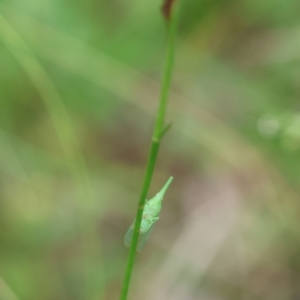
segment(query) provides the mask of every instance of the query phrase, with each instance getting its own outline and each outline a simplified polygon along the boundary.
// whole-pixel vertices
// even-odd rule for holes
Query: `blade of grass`
[[[176,2],[174,12],[167,21],[167,26],[168,32],[167,39],[168,37],[167,48],[163,77],[159,104],[152,140],[150,151],[147,164],[141,193],[136,214],[136,220],[134,228],[133,236],[128,256],[128,259],[120,297],[120,300],[126,300],[127,298],[131,278],[134,265],[139,234],[143,212],[146,199],[154,171],[163,130],[164,132],[164,122],[166,111],[169,92],[174,64],[175,44],[177,33],[178,11],[178,7],[179,1]]]
[[[158,85],[156,81],[144,74],[104,53],[103,51],[94,48],[77,39],[72,37],[67,34],[6,5],[0,4],[1,9],[12,23],[16,18],[20,23],[30,45],[41,58],[83,78],[101,88],[106,90],[131,104],[152,116],[157,115],[152,110],[153,96],[156,92]],[[174,115],[179,115],[182,120],[182,124],[178,118],[174,129],[180,134],[182,134],[203,147],[227,163],[235,168],[240,169],[245,163],[244,157],[250,157],[250,160],[260,160],[259,154],[247,140],[243,138],[237,130],[213,115],[202,107],[194,103],[196,98],[188,98],[171,90],[170,95],[176,100],[172,108]],[[144,95],[144,101],[140,101],[140,94],[135,91],[137,78],[141,82],[145,82],[143,89],[148,88],[148,95]],[[42,29],[45,38],[41,41],[41,35],[36,36],[31,27],[37,27]],[[236,148],[242,148],[245,155],[241,157],[237,157],[236,153],[231,148],[234,143]],[[73,57],[80,57],[81,64],[74,63]],[[198,91],[203,99],[207,99],[206,95]],[[204,126],[208,130],[199,130],[198,128]],[[226,136],[226,143],[219,137]],[[242,77],[243,81],[246,85],[247,79]],[[58,51],[51,51],[54,47]]]
[[[78,203],[83,213],[79,213],[79,223],[85,262],[84,271],[84,276],[86,299],[91,299],[95,286],[89,275],[90,271],[87,262],[89,257],[94,257],[96,252],[98,258],[100,254],[100,248],[97,242],[99,239],[94,232],[90,218],[89,212],[94,199],[92,188],[89,176],[81,150],[73,126],[72,121],[64,104],[55,86],[45,70],[20,35],[14,29],[6,19],[5,17],[0,14],[0,39],[16,59],[22,67],[38,92],[47,109],[56,131],[64,153],[70,172],[74,179],[78,195]],[[102,286],[98,289],[103,291]],[[87,203],[89,209],[86,210]],[[103,274],[101,281],[103,283]]]
[[[3,300],[20,300],[19,298],[6,282],[1,276],[0,279],[0,299]]]

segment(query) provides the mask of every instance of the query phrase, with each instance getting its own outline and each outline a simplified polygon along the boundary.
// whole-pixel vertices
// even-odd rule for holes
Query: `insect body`
[[[141,223],[139,236],[137,248],[137,251],[140,252],[150,235],[154,226],[154,225],[159,218],[159,215],[161,208],[163,197],[166,191],[173,179],[173,177],[170,177],[160,192],[156,194],[153,198],[147,201],[146,202],[144,209]],[[127,232],[124,239],[124,243],[126,247],[130,246],[133,234],[135,223],[135,219]]]

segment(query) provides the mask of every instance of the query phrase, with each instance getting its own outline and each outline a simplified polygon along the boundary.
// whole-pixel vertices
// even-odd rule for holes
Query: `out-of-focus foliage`
[[[45,300],[118,299],[128,251],[123,245],[123,237],[134,216],[148,154],[154,117],[158,103],[159,85],[164,58],[166,28],[160,12],[161,0],[142,1],[100,0],[75,1],[59,0],[2,0],[0,4],[0,291],[0,300]],[[130,299],[296,299],[300,298],[299,196],[300,166],[300,84],[300,6],[297,0],[232,1],[182,0],[175,70],[167,118],[175,124],[163,140],[149,198],[173,174],[174,181],[164,201],[161,217],[150,239],[138,258],[133,278]]]

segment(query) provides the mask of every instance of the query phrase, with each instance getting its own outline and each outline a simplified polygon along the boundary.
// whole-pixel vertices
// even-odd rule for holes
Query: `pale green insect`
[[[170,177],[160,192],[155,195],[152,199],[146,201],[143,213],[138,242],[137,251],[140,252],[149,237],[156,222],[159,219],[159,215],[161,208],[163,197],[166,191],[173,179],[173,177]],[[124,243],[126,247],[129,247],[131,243],[135,224],[135,219],[127,232],[124,239]]]

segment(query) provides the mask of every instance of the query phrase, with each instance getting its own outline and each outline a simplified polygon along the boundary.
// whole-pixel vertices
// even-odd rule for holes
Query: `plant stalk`
[[[161,89],[159,105],[152,138],[151,146],[148,158],[142,189],[139,200],[136,215],[136,220],[134,228],[132,240],[129,252],[127,264],[124,278],[120,298],[120,300],[126,300],[127,298],[131,278],[134,264],[140,229],[144,207],[154,171],[161,139],[170,126],[165,127],[164,122],[168,99],[174,63],[175,49],[175,44],[177,32],[178,14],[178,0],[174,7],[173,12],[167,22],[167,28],[168,32],[167,39],[167,48]]]

